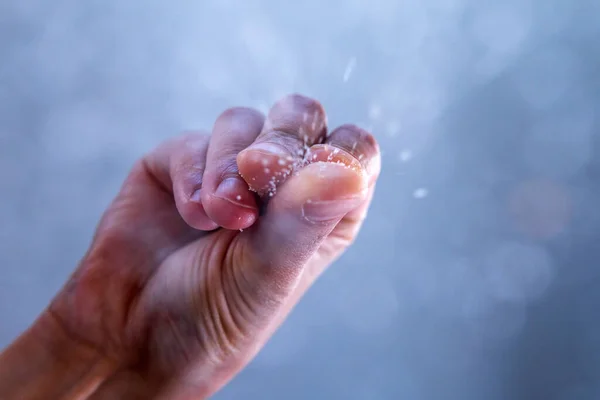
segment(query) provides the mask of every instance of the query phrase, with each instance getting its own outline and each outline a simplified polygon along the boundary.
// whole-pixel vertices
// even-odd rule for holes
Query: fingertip
[[[295,159],[288,150],[283,147],[273,143],[267,142],[257,143],[246,149],[238,154],[237,159],[238,169],[241,175],[251,189],[261,195],[263,195],[273,190],[282,182],[290,176],[296,166]]]
[[[258,208],[256,200],[253,193],[248,189],[248,185],[240,178],[236,177],[230,177],[223,180],[214,192],[203,190],[201,194],[202,201],[205,210],[209,218],[221,227],[232,230],[245,229],[253,224],[258,216]]]
[[[298,176],[293,182],[295,196],[301,201],[334,201],[340,199],[365,197],[368,189],[368,180],[366,175],[359,165],[328,161],[317,160],[305,166],[298,172]]]
[[[346,124],[339,127],[332,132],[327,139],[326,144],[341,150],[358,161],[369,177],[370,183],[373,184],[378,178],[381,168],[381,156],[379,144],[374,136],[369,132],[355,125],[350,124]]]

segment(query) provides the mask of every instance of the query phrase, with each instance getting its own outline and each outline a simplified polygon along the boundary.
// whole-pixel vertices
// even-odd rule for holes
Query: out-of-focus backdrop
[[[352,121],[373,130],[383,149],[383,174],[369,218],[355,246],[323,277],[258,357],[215,399],[357,399],[494,400],[499,399],[590,400],[600,398],[600,248],[596,244],[600,220],[599,112],[600,108],[600,3],[595,0],[305,0],[298,2],[271,0],[142,1],[4,0],[0,1],[0,348],[30,324],[66,279],[86,249],[99,216],[115,194],[132,161],[164,139],[188,128],[209,128],[219,112],[232,105],[249,105],[264,109],[289,91],[317,97],[328,109],[331,125]]]

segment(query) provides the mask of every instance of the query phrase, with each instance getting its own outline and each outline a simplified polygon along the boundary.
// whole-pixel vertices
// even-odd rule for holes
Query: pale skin
[[[365,218],[380,169],[379,147],[370,133],[350,124],[331,130],[327,129],[325,112],[318,101],[294,94],[277,102],[266,116],[250,108],[232,108],[219,115],[210,133],[190,133],[164,143],[137,161],[116,197],[103,216],[89,249],[67,283],[27,331],[0,353],[0,398],[7,400],[136,399],[182,400],[208,398],[233,378],[254,357],[315,280],[354,241]]]

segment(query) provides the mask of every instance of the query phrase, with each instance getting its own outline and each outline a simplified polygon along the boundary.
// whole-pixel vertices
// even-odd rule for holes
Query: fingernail
[[[251,194],[248,189],[248,185],[239,178],[231,177],[225,179],[220,183],[213,196],[224,199],[234,204],[241,206],[241,207],[252,208],[249,204],[249,198]]]
[[[326,222],[340,219],[348,213],[360,205],[365,197],[361,195],[348,198],[328,201],[314,201],[308,200],[303,206],[302,211],[304,218],[312,222]]]
[[[318,162],[328,162],[332,163],[343,164],[357,171],[361,171],[361,163],[354,157],[343,149],[326,144],[316,144],[318,145],[313,145],[307,153],[307,161],[311,163]]]

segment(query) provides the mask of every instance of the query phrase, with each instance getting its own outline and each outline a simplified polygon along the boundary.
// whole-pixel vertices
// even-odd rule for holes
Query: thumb
[[[368,178],[360,163],[342,150],[331,146],[315,145],[310,152],[312,162],[303,167],[277,188],[277,192],[270,200],[265,212],[251,228],[243,232],[239,239],[245,256],[243,270],[239,272],[255,294],[265,300],[279,304],[285,300],[295,287],[307,262],[316,252],[327,237],[345,215],[365,202],[368,190]],[[240,165],[240,170],[248,170],[248,166]]]

